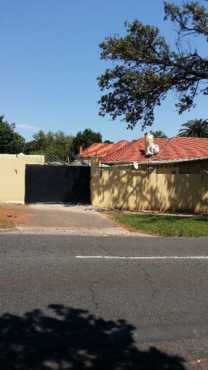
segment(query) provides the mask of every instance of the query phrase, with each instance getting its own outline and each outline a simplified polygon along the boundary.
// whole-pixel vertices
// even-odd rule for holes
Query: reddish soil
[[[17,225],[27,223],[31,216],[29,212],[22,209],[24,207],[18,207],[14,206],[14,207],[9,205],[8,207],[6,206],[0,206],[0,219],[4,221],[9,221],[7,222],[12,223],[15,225]]]

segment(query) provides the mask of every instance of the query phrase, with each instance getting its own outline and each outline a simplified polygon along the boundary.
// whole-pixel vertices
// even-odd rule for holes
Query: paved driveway
[[[5,206],[15,223],[17,230],[26,233],[34,232],[39,233],[68,233],[78,235],[129,235],[129,232],[113,223],[113,222],[102,213],[95,210],[90,206],[78,206],[53,204],[49,205],[38,204],[26,206],[20,205]]]

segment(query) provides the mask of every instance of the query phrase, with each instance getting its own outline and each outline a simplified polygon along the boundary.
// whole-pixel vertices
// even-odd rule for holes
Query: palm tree
[[[178,136],[185,137],[196,137],[207,138],[208,136],[208,122],[207,120],[199,119],[193,119],[195,120],[191,120],[183,124],[181,129],[179,131]]]

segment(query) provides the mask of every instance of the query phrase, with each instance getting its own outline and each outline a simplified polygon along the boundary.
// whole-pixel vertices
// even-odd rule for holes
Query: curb
[[[57,227],[59,228],[53,227],[18,227],[15,229],[4,229],[0,230],[0,233],[10,234],[29,235],[70,235],[74,236],[107,237],[153,237],[145,234],[136,233],[120,228],[115,227],[102,229],[100,230],[96,229],[80,228],[63,228]]]

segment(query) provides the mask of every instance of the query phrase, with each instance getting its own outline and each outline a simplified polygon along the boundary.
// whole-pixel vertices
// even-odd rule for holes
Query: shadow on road
[[[166,354],[155,348],[151,348],[147,351],[142,351],[138,350],[135,344],[133,336],[135,328],[124,320],[112,321],[107,321],[95,317],[87,311],[69,308],[62,305],[50,305],[47,310],[47,314],[40,310],[35,310],[26,313],[22,316],[6,314],[0,317],[0,335],[1,339],[0,348],[0,369],[5,370],[19,370],[23,369],[42,370],[57,369],[62,370],[66,369],[75,370],[160,370],[166,369],[173,370],[185,370],[184,360],[179,357]]]

